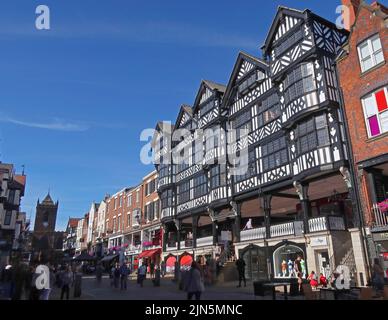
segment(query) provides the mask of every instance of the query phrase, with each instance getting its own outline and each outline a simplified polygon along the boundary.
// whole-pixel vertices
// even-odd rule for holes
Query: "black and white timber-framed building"
[[[351,176],[349,172],[347,140],[334,62],[339,49],[347,39],[348,33],[308,10],[301,11],[280,6],[263,45],[263,59],[240,52],[226,86],[205,80],[201,82],[193,107],[183,104],[174,125],[158,122],[154,143],[156,166],[159,178],[158,189],[161,198],[162,220],[164,227],[164,255],[214,256],[219,253],[223,259],[232,251],[247,262],[247,277],[252,279],[288,277],[294,276],[289,268],[299,256],[306,264],[306,271],[322,272],[329,276],[338,265],[346,265],[358,283],[365,281],[365,265],[356,262],[354,256],[363,254],[353,247],[353,243],[360,238],[358,218],[354,204]],[[228,156],[231,152],[237,155],[245,153],[246,170],[240,175],[231,174],[235,159]],[[212,129],[216,136],[210,144],[202,137],[199,129]],[[181,128],[188,129],[187,134],[175,143],[169,139],[174,132]],[[174,154],[179,154],[187,160],[182,163],[174,163]],[[226,132],[229,128],[237,131],[233,141]],[[201,161],[195,161],[199,154]]]

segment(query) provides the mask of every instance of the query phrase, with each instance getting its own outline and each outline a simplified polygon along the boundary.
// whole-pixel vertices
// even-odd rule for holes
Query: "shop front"
[[[388,230],[387,232],[383,232],[373,233],[373,240],[375,244],[377,255],[380,260],[380,263],[384,270],[385,276],[385,278],[388,278]]]
[[[152,263],[155,265],[159,265],[161,260],[161,254],[162,250],[159,248],[157,249],[145,250],[140,253],[137,257],[138,261],[141,265],[145,264],[147,265],[151,263]]]
[[[298,269],[306,277],[307,273],[306,252],[304,244],[296,243],[287,241],[283,241],[276,245],[270,246],[267,242],[260,245],[250,244],[239,251],[239,256],[245,261],[246,267],[246,279],[254,281],[267,280],[273,278],[285,278],[283,279],[297,278]]]

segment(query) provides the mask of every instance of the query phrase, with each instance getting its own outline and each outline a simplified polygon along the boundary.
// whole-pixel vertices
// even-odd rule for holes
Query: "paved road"
[[[126,291],[110,287],[110,280],[105,276],[99,285],[94,277],[84,277],[82,284],[82,297],[75,300],[164,300],[182,300],[186,299],[186,294],[178,289],[177,284],[170,279],[161,279],[161,287],[154,287],[151,280],[146,280],[142,289],[134,280],[128,281],[128,287]],[[252,284],[247,283],[247,287],[237,288],[235,282],[215,286],[207,287],[202,296],[202,300],[255,300]],[[60,298],[60,290],[56,289],[52,292],[51,299],[56,300]],[[272,300],[271,296],[266,297],[256,297],[256,299]],[[74,299],[72,296],[73,291],[71,287],[70,299]],[[278,299],[283,299],[280,295]],[[289,298],[295,299],[293,296]]]

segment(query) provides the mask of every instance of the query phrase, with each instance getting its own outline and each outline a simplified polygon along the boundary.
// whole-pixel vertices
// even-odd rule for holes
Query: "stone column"
[[[164,225],[163,232],[163,252],[166,252],[168,239],[168,229],[166,225]]]
[[[218,225],[217,221],[213,221],[212,224],[212,230],[213,242],[213,246],[217,245],[218,241]]]
[[[271,219],[271,205],[272,195],[268,194],[264,194],[261,198],[263,210],[264,210],[264,221],[266,232],[266,239],[272,238],[271,237],[270,233]]]
[[[235,216],[233,228],[235,242],[240,242],[241,240],[241,235],[240,237],[241,229],[241,208],[242,204],[241,203],[237,203],[233,201],[230,203]]]
[[[177,232],[177,249],[179,250],[181,249],[180,245],[181,237],[181,220],[175,220],[174,222],[176,226]]]
[[[199,216],[193,216],[192,222],[192,226],[193,242],[193,249],[196,248],[197,234],[197,230],[199,218]]]
[[[302,183],[298,181],[294,181],[294,183],[293,184],[300,199],[303,215],[304,232],[306,235],[309,231],[308,224],[308,220],[311,215],[311,206],[310,201],[308,197],[308,189],[309,185],[306,183]]]

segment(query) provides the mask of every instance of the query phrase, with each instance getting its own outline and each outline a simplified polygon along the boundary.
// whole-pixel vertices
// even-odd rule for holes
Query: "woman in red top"
[[[327,280],[325,276],[321,273],[319,279],[319,284],[326,288],[327,286]]]
[[[311,271],[311,272],[307,280],[311,281],[310,282],[311,287],[315,289],[317,289],[318,285],[317,277],[314,271]]]

